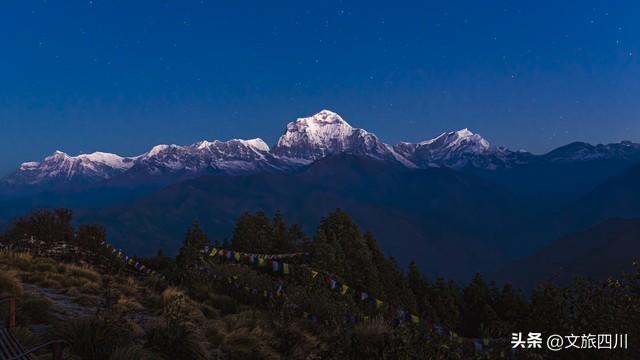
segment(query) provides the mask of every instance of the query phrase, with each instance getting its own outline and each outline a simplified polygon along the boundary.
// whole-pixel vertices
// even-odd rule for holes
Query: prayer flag
[[[341,294],[344,295],[346,294],[349,289],[349,287],[348,286],[343,284],[341,288]]]

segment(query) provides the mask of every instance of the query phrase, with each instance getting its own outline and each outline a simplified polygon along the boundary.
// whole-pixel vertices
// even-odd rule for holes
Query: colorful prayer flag
[[[344,295],[346,294],[349,289],[349,287],[347,285],[343,284],[341,288],[341,294]]]

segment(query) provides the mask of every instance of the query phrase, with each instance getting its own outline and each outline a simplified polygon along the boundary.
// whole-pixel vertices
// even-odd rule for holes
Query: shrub
[[[35,323],[39,324],[48,322],[51,318],[50,313],[53,304],[49,299],[41,297],[35,296],[26,296],[19,302],[20,316],[25,318],[31,323]]]
[[[67,265],[67,272],[71,275],[77,277],[83,278],[95,283],[99,282],[101,278],[99,274],[93,270],[89,268],[75,265]]]
[[[192,324],[184,323],[180,323],[169,321],[165,322],[157,321],[147,332],[147,337],[149,345],[155,350],[163,355],[168,359],[207,359],[207,354],[206,343],[200,333]]]
[[[127,313],[133,311],[139,311],[144,309],[143,306],[134,299],[130,298],[120,298],[117,302],[116,307],[117,311],[118,311],[122,313]]]
[[[110,360],[151,360],[159,358],[148,350],[137,344],[131,344],[116,348],[110,357]]]
[[[21,270],[26,271],[30,269],[33,262],[33,256],[27,253],[7,253],[5,259],[6,257],[7,262],[10,266],[19,268]]]
[[[0,274],[0,293],[7,293],[16,296],[20,296],[23,292],[22,285],[20,281],[14,272],[2,271]]]
[[[85,282],[85,283],[81,285],[81,291],[86,294],[96,295],[100,294],[102,290],[100,284],[95,283],[91,282]]]
[[[211,294],[208,300],[208,303],[215,308],[220,310],[224,314],[234,314],[238,312],[239,306],[238,302],[233,298],[227,295],[223,295]]]
[[[356,354],[360,354],[366,358],[379,358],[385,349],[389,344],[391,340],[392,330],[382,319],[374,319],[357,325],[354,328],[352,334],[352,351]]]
[[[59,325],[55,332],[56,337],[66,340],[70,345],[70,349],[71,353],[82,358],[99,360],[104,359],[109,359],[114,351],[118,348],[130,344],[132,336],[130,330],[124,322],[116,320],[112,321],[93,316],[68,320]]]
[[[54,271],[55,267],[55,262],[50,259],[46,259],[40,258],[34,262],[33,267],[36,271],[41,272],[50,272]]]
[[[224,351],[229,353],[229,357],[232,359],[280,359],[280,356],[265,342],[268,338],[264,332],[259,328],[255,328],[251,330],[247,328],[241,328],[235,330],[225,337],[223,344]]]

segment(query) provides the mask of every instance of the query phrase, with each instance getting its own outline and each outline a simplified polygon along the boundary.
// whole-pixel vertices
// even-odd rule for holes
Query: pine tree
[[[209,243],[199,223],[195,222],[187,232],[183,241],[183,243],[179,253],[176,259],[179,269],[186,269],[195,265],[202,255],[203,249],[210,244]]]
[[[100,244],[106,240],[106,230],[104,226],[97,224],[83,224],[78,227],[76,235],[76,240],[79,246],[92,250],[96,250],[100,248]]]
[[[492,306],[492,302],[491,291],[478,272],[469,285],[463,290],[463,315],[464,321],[462,325],[463,333],[469,336],[478,336],[485,335],[482,331],[490,326],[492,322],[498,320],[498,316]]]
[[[462,318],[461,308],[462,306],[462,302],[460,290],[454,281],[446,281],[442,278],[438,278],[430,289],[428,297],[433,300],[432,303],[435,315],[432,319],[435,322],[441,324],[447,328],[452,329],[459,329]]]
[[[407,276],[407,280],[409,288],[413,294],[416,302],[417,310],[420,314],[425,316],[428,318],[433,318],[434,313],[429,300],[428,294],[430,285],[427,279],[421,273],[415,261],[411,261]]]
[[[272,239],[271,241],[272,245],[270,251],[274,253],[285,253],[291,251],[293,247],[287,225],[283,218],[282,213],[278,209],[274,216],[272,226]]]
[[[376,296],[381,297],[380,286],[378,276],[378,270],[373,260],[372,253],[365,238],[361,234],[357,226],[343,210],[337,209],[322,220],[316,232],[312,249],[314,263],[321,268],[339,275],[348,281],[352,286],[370,291]]]
[[[273,229],[271,223],[266,215],[263,211],[259,211],[254,215],[248,213],[244,213],[237,222],[235,226],[231,243],[231,248],[237,251],[265,253],[271,253],[273,246]]]

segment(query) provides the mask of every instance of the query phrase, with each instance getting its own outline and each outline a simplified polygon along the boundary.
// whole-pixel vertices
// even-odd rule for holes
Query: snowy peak
[[[436,138],[419,143],[420,146],[429,146],[433,148],[437,147],[451,149],[461,151],[478,153],[487,151],[491,148],[491,144],[481,136],[472,132],[467,128],[466,128],[453,132],[443,133]]]
[[[308,163],[332,154],[346,153],[367,156],[379,159],[387,159],[398,160],[390,147],[379,140],[377,136],[362,129],[352,127],[339,115],[329,110],[323,110],[318,113],[309,117],[299,118],[295,121],[288,124],[285,132],[279,139],[272,152],[275,155],[301,162]]]
[[[285,133],[280,137],[274,150],[276,154],[294,158],[315,160],[331,153],[342,151],[346,146],[348,141],[347,139],[353,135],[354,130],[344,119],[334,112],[327,110],[323,110],[312,116],[303,118],[299,118],[295,121],[288,124]]]
[[[108,179],[120,172],[127,170],[133,166],[133,159],[129,158],[124,158],[114,154],[101,152],[72,156],[60,151],[56,151],[41,162],[27,162],[22,164],[18,170],[3,180],[11,183],[36,184],[48,181],[59,180],[68,181],[76,178],[91,179]]]
[[[628,141],[623,141],[618,143],[602,144],[593,145],[585,142],[574,142],[555,149],[542,156],[546,161],[562,163],[580,161],[603,160],[616,158],[631,161],[640,161],[640,144],[635,143]]]
[[[631,161],[640,161],[640,145],[629,142],[603,145],[593,145],[585,143],[573,143],[543,155],[534,155],[524,151],[514,151],[492,145],[480,135],[466,128],[450,132],[445,132],[431,139],[415,143],[402,142],[392,146],[384,143],[374,134],[360,128],[353,127],[338,114],[326,109],[310,116],[299,118],[287,124],[285,131],[272,149],[261,138],[202,141],[189,145],[164,144],[155,146],[140,156],[126,157],[104,152],[71,156],[61,151],[56,151],[40,162],[24,162],[15,172],[0,180],[5,183],[21,185],[63,184],[80,182],[93,183],[118,177],[117,181],[163,179],[171,179],[175,181],[208,173],[243,174],[265,171],[287,171],[313,162],[327,156],[345,153],[401,164],[410,168],[440,167],[494,169],[510,167],[537,161],[548,162],[569,162],[605,159],[621,159]]]
[[[520,162],[520,158],[527,157],[529,153],[517,154],[503,148],[496,148],[480,135],[465,128],[454,132],[446,132],[432,139],[416,143],[400,143],[394,146],[394,150],[420,167],[441,166],[460,168],[470,166],[491,169],[510,166]]]
[[[267,162],[269,147],[261,138],[247,140],[235,139],[224,141],[215,140],[211,141],[204,140],[187,146],[169,145],[158,145],[135,161],[135,171],[153,175],[172,173],[180,171],[195,173],[220,170],[229,173],[240,173],[260,170],[271,167]]]
[[[253,172],[270,168],[275,166],[270,164],[269,147],[261,138],[247,140],[237,139],[226,141],[202,141],[188,146],[170,145],[156,145],[147,152],[139,156],[133,157],[122,157],[115,154],[100,152],[71,156],[61,151],[56,151],[41,162],[28,162],[21,164],[18,170],[4,178],[4,182],[15,184],[32,185],[57,182],[68,182],[77,180],[93,182],[107,180],[130,171],[135,174],[144,176],[166,174],[184,171],[194,174],[210,170],[231,173]]]

